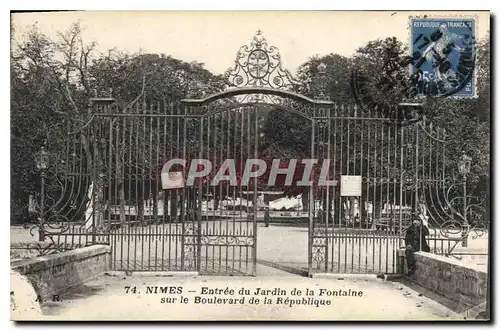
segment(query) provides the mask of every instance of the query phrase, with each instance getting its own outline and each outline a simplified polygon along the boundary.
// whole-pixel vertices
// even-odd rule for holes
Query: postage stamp
[[[475,70],[476,54],[476,18],[430,18],[425,18],[411,18],[410,25],[410,31],[411,35],[410,50],[412,58],[411,72],[413,76],[413,82],[417,89],[417,96],[423,97],[430,96],[467,98],[476,96]]]

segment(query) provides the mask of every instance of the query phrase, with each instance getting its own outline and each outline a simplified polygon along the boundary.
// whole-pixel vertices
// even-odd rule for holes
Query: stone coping
[[[31,241],[25,241],[11,242],[10,244],[10,248],[13,249],[28,249],[28,245],[36,245],[47,246],[51,243],[47,242],[42,242],[33,240]]]
[[[441,255],[424,252],[419,251],[414,253],[415,255],[419,255],[423,257],[428,258],[434,259],[439,261],[457,266],[471,270],[479,272],[487,273],[487,265],[486,267],[486,271],[484,266],[476,265],[452,258]],[[406,249],[402,248],[397,250],[397,256],[405,258],[405,250]]]
[[[461,267],[467,269],[479,272],[484,272],[486,271],[479,269],[481,268],[477,268],[469,263],[466,263],[460,260],[458,260],[448,257],[440,255],[424,252],[415,252],[415,255],[419,255],[425,257],[425,258],[429,258],[442,262],[450,264]]]
[[[19,260],[11,263],[11,268],[16,271],[20,272],[22,274],[27,274],[54,267],[59,265],[81,260],[95,256],[110,253],[112,249],[107,245],[94,245],[63,252],[34,258],[25,260]]]

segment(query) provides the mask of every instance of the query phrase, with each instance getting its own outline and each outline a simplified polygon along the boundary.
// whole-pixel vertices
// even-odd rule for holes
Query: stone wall
[[[410,279],[419,285],[450,300],[452,300],[465,306],[475,306],[484,303],[486,299],[487,289],[487,273],[473,265],[468,265],[456,259],[418,251],[415,255],[416,266],[414,276]],[[404,272],[402,268],[407,264],[404,258],[404,250],[398,255],[401,257],[400,262],[405,264],[400,266],[400,272]]]
[[[105,245],[95,245],[61,253],[33,258],[28,260],[16,261],[11,263],[11,269],[16,272],[26,277],[32,284],[36,292],[44,300],[71,287],[79,285],[94,277],[102,274],[110,268],[110,247]]]

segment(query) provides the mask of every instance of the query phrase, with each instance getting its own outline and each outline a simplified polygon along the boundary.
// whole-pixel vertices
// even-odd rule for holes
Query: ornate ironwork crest
[[[262,33],[259,29],[249,45],[242,46],[237,53],[234,67],[229,69],[225,74],[229,82],[232,87],[265,87],[291,90],[294,86],[299,84],[292,76],[290,72],[282,67],[281,56],[278,49],[274,46],[269,46],[267,41],[262,35]]]

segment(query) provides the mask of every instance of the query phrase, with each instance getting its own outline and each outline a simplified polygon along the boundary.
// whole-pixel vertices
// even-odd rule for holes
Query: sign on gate
[[[354,196],[358,197],[361,196],[362,188],[362,176],[347,176],[343,175],[342,177],[341,175],[341,184],[340,188],[341,192],[341,196]]]
[[[165,189],[172,189],[183,188],[184,186],[184,181],[183,172],[179,171],[177,172],[173,172],[163,173],[161,174],[162,188]]]

